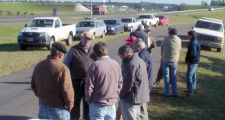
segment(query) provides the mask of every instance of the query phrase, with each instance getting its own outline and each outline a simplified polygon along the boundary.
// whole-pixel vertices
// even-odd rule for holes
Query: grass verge
[[[154,120],[198,120],[202,119],[207,120],[224,120],[225,118],[224,111],[225,113],[225,103],[224,105],[225,97],[224,98],[225,91],[225,76],[224,78],[225,69],[221,66],[225,66],[225,49],[222,53],[218,53],[213,51],[202,51],[201,56],[201,61],[198,68],[197,77],[197,94],[193,96],[188,97],[183,94],[186,89],[185,74],[186,76],[186,64],[183,62],[186,54],[186,48],[182,52],[180,61],[178,67],[177,79],[179,94],[178,98],[171,97],[167,98],[163,96],[164,85],[160,85],[160,86],[153,89],[152,96],[152,101],[149,105],[150,118]]]

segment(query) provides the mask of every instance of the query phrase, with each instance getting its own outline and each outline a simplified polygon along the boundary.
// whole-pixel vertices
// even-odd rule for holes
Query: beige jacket
[[[176,35],[171,35],[167,37],[166,37],[163,42],[162,45],[162,61],[167,62],[178,62],[180,54],[181,48],[181,39]]]

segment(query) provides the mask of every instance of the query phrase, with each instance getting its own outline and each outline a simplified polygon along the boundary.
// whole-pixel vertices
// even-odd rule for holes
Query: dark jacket
[[[148,81],[148,77],[147,73],[146,64],[137,54],[134,54],[134,55],[127,59],[123,60],[122,65],[123,85],[122,90],[121,89],[120,95],[120,99],[125,100],[123,101],[130,102],[136,104],[147,103],[149,100],[149,94]]]
[[[71,74],[72,80],[85,80],[87,72],[90,66],[97,58],[93,53],[93,49],[91,48],[89,48],[87,54],[85,51],[82,47],[81,43],[78,44],[72,47],[71,48],[67,54],[64,60],[64,63],[69,67]]]
[[[65,106],[70,109],[73,107],[74,101],[74,93],[72,85],[71,78],[69,70],[66,65],[65,65],[61,62],[52,58],[46,58],[48,59],[42,61],[36,65],[33,72],[31,84],[31,87],[36,96],[39,98],[40,103],[46,105],[54,107],[63,107]]]
[[[185,62],[188,64],[198,64],[200,60],[200,52],[201,48],[199,42],[198,43],[197,39],[193,38],[193,40],[192,38],[188,47],[188,50],[186,55]]]
[[[151,56],[147,50],[148,49],[145,49],[141,50],[138,54],[138,56],[146,63],[147,67],[148,78],[149,82],[149,86],[152,87],[153,86],[152,75],[152,60]]]
[[[148,45],[148,34],[146,33],[142,30],[137,30],[135,31],[130,33],[130,36],[136,36],[137,38],[141,38],[144,42],[146,46],[146,48],[151,47],[149,46]]]

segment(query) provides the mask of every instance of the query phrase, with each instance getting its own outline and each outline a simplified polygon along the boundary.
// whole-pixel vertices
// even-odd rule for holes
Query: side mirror
[[[27,24],[25,24],[24,27],[27,27]]]

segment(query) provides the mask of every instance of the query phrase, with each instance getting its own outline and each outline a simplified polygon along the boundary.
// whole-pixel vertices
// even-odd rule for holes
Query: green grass
[[[32,15],[30,14],[39,15],[51,15],[53,6],[54,7],[58,9],[57,10],[58,15],[75,13],[74,8],[75,3],[59,3],[61,4],[55,3],[47,3],[43,4],[37,3],[1,3],[0,6],[0,16],[5,16],[9,15],[10,16],[17,15],[17,12],[19,12],[19,15]],[[8,10],[11,13],[7,13]]]
[[[225,66],[225,49],[220,53],[213,51],[201,51],[201,61],[198,68],[197,77],[197,95],[190,97],[188,97],[182,94],[186,88],[185,76],[186,74],[186,65],[184,62],[184,58],[186,53],[186,49],[183,49],[178,67],[177,79],[178,83],[179,97],[177,98],[166,98],[162,96],[163,94],[164,86],[162,85],[153,89],[152,100],[149,106],[150,117],[155,120],[198,120],[202,119],[207,120],[224,120],[225,118],[224,111],[225,113],[225,105],[224,103],[225,99],[224,94],[225,96],[225,75],[224,77],[225,69],[221,66]]]

